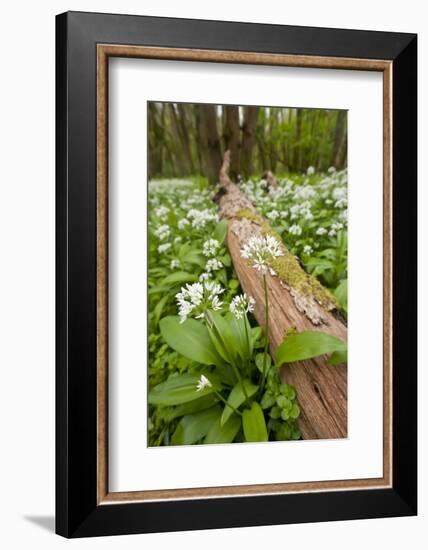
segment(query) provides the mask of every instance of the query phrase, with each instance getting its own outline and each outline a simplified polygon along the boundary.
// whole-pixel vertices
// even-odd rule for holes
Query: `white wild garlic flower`
[[[273,276],[275,273],[269,266],[270,262],[275,258],[284,255],[283,251],[281,249],[279,241],[275,237],[268,235],[265,237],[251,237],[241,250],[241,257],[249,260],[253,263],[253,267],[264,275],[266,275],[269,271]]]
[[[206,310],[220,310],[223,302],[219,299],[219,295],[223,293],[224,289],[217,283],[210,280],[191,284],[182,287],[180,292],[176,294],[176,298],[179,308],[180,323],[182,323],[190,316],[199,319],[204,318]]]
[[[303,253],[307,255],[311,255],[313,251],[313,250],[312,246],[309,245],[305,245],[303,249]]]
[[[187,218],[183,218],[178,221],[177,226],[179,230],[183,230],[186,226],[190,224],[189,220]]]
[[[234,297],[229,307],[230,311],[238,320],[242,318],[247,312],[254,312],[254,306],[256,302],[254,298],[245,294],[239,295]]]
[[[212,273],[213,271],[217,271],[221,269],[223,266],[222,262],[214,258],[212,258],[208,260],[206,264],[205,269],[207,273]]]
[[[158,246],[158,252],[161,254],[167,251],[167,250],[171,248],[171,243],[166,243]]]
[[[153,232],[158,239],[160,240],[164,240],[168,238],[170,234],[170,230],[168,225],[164,224],[159,226],[158,226]]]
[[[212,387],[212,384],[208,378],[202,374],[201,375],[198,382],[196,387],[196,391],[199,392],[206,388],[207,387]]]
[[[203,254],[207,257],[211,257],[215,256],[218,251],[220,247],[220,242],[216,239],[210,239],[206,241],[205,241],[203,245]]]
[[[289,227],[289,233],[296,236],[300,236],[302,233],[302,228],[297,224],[295,224]]]

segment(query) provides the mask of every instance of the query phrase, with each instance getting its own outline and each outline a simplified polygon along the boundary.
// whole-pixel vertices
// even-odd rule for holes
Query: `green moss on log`
[[[304,271],[296,257],[286,248],[280,236],[276,233],[265,219],[256,212],[246,208],[238,211],[237,216],[242,219],[247,219],[253,222],[259,226],[263,235],[271,235],[280,241],[284,255],[273,259],[271,262],[271,266],[277,274],[280,279],[288,286],[298,292],[300,296],[312,297],[326,310],[340,309],[340,307],[332,294],[314,277]]]

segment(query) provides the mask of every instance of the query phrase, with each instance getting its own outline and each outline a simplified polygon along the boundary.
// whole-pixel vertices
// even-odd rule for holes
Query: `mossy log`
[[[344,340],[347,340],[347,326],[339,313],[335,298],[313,277],[304,271],[297,259],[282,245],[283,256],[275,259],[271,264],[277,276],[267,275],[269,298],[270,349],[272,355],[289,330],[294,329],[298,331],[317,330],[334,335]],[[347,437],[347,365],[332,366],[327,364],[327,356],[310,359],[282,366],[280,374],[282,381],[294,385],[297,391],[301,412],[299,426],[303,439],[330,439]],[[275,234],[268,222],[259,215],[251,202],[229,178],[230,155],[226,151],[220,173],[220,182],[221,188],[217,198],[221,218],[228,220],[227,244],[237,276],[244,291],[255,298],[256,304],[254,314],[261,327],[265,325],[265,313],[263,289],[261,275],[241,256],[240,251],[245,243],[252,236]]]

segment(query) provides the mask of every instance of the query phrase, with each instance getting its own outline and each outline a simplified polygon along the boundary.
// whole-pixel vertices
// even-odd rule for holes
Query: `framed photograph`
[[[58,535],[75,537],[401,516],[417,514],[416,243],[417,36],[409,34],[70,12],[56,16],[57,220],[56,522]]]

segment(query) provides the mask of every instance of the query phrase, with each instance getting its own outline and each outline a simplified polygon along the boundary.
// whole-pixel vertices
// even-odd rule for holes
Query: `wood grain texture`
[[[347,437],[347,365],[332,366],[327,364],[327,357],[323,356],[291,364],[281,367],[281,380],[296,386],[301,412],[299,427],[304,439],[331,439]],[[262,236],[269,224],[263,219],[263,228],[257,219],[243,217],[242,211],[251,212],[257,216],[256,210],[250,201],[228,177],[229,158],[226,152],[225,160],[220,172],[221,193],[219,199],[220,216],[228,221],[227,243],[234,267],[244,292],[254,297],[256,301],[254,315],[261,327],[265,327],[265,301],[261,274],[250,265],[247,260],[241,257],[240,251],[249,238],[255,236]],[[269,298],[270,350],[273,355],[290,328],[298,331],[315,330],[331,334],[346,341],[347,337],[347,327],[332,307],[324,307],[312,296],[302,295],[299,289],[291,287],[278,276],[267,274],[267,282]],[[302,268],[302,277],[309,277]]]

